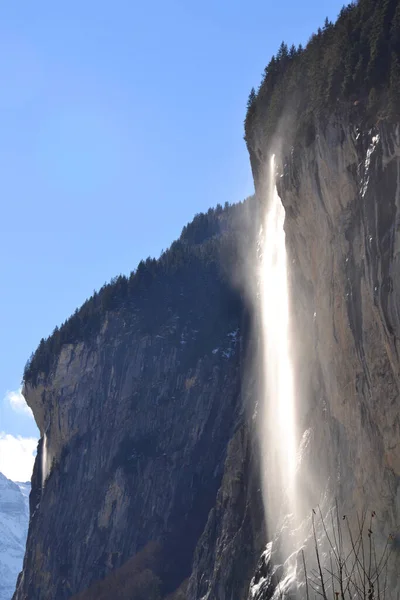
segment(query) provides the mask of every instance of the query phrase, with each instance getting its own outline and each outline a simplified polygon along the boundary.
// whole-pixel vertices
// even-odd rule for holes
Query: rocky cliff
[[[50,372],[23,389],[43,435],[34,471],[29,536],[23,570],[14,599],[67,598],[108,598],[126,584],[119,597],[158,597],[230,600],[247,597],[247,589],[257,561],[267,539],[264,532],[254,436],[251,431],[254,396],[249,382],[242,386],[247,344],[254,344],[241,309],[227,310],[225,289],[216,274],[203,276],[201,268],[193,279],[177,285],[181,304],[171,303],[167,318],[150,333],[143,330],[138,309],[106,311],[98,332],[89,339],[63,345]],[[316,127],[314,138],[297,144],[290,153],[280,155],[277,186],[286,211],[286,231],[294,295],[293,314],[297,343],[296,367],[299,396],[302,400],[300,425],[305,449],[303,461],[313,472],[313,485],[304,485],[305,509],[314,507],[328,488],[346,511],[376,510],[380,537],[398,532],[400,523],[399,369],[399,222],[400,141],[398,125],[381,123],[369,129],[351,112],[333,116],[323,128]],[[262,205],[265,188],[265,169],[271,148],[264,136],[255,133],[251,153],[258,197]],[[124,568],[152,542],[160,543],[161,559],[150,556],[146,568],[153,586],[146,579],[142,591],[135,588],[140,577],[127,578]],[[264,554],[249,597],[259,600],[270,596],[273,590]]]
[[[161,257],[162,265],[147,261],[147,278],[153,267],[160,270],[156,278],[137,283],[137,290],[116,300],[109,311],[99,304],[98,328],[83,336],[78,328],[73,343],[62,343],[49,368],[45,360],[34,374],[32,365],[41,357],[32,358],[23,392],[39,426],[41,438],[32,481],[31,515],[24,567],[18,582],[15,600],[79,598],[163,598],[172,593],[177,598],[187,589],[187,598],[214,597],[230,599],[244,597],[263,542],[261,499],[256,466],[257,458],[246,409],[253,399],[243,391],[243,372],[246,350],[251,341],[249,322],[241,297],[224,274],[224,264],[234,259],[229,251],[237,220],[233,215],[237,206],[202,215],[184,232],[179,244]],[[187,254],[183,262],[179,259],[181,250]],[[40,344],[45,357],[46,342]],[[118,295],[115,283],[110,292]]]
[[[257,332],[244,297],[232,285],[232,276],[243,270],[239,248],[256,242],[260,211],[252,210],[253,228],[244,231],[236,225],[245,215],[222,209],[198,217],[160,260],[142,262],[130,278],[118,278],[89,301],[47,341],[43,340],[26,369],[24,393],[42,434],[32,482],[31,515],[26,556],[13,600],[89,599],[265,600],[282,592],[279,549],[281,530],[265,532],[255,431],[257,416]],[[400,91],[400,2],[396,0],[361,0],[342,9],[336,25],[327,21],[304,49],[283,45],[269,64],[259,91],[250,94],[245,130],[259,207],[265,208],[271,155],[276,154],[276,185],[286,212],[285,231],[289,260],[299,437],[299,496],[303,518],[300,545],[310,540],[306,516],[320,503],[325,515],[336,502],[342,515],[374,514],[373,535],[378,548],[389,538],[393,560],[388,580],[391,599],[398,597],[400,506],[399,380],[400,296],[400,139],[398,98]],[[292,555],[291,574],[282,588],[293,596],[305,598],[304,571],[300,554]],[[256,261],[254,246],[247,253]]]

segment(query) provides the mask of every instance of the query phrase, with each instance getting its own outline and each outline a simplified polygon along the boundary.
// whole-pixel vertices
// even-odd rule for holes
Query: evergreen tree
[[[253,87],[250,92],[247,103],[247,109],[250,110],[254,105],[256,98],[256,93],[254,87]]]
[[[279,61],[283,60],[288,57],[288,48],[287,44],[283,41],[282,41],[277,54],[277,60]]]

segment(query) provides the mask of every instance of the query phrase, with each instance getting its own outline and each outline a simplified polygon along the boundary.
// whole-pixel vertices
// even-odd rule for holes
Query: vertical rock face
[[[286,227],[295,280],[293,285],[304,291],[303,302],[294,309],[301,329],[311,331],[309,350],[313,349],[309,384],[312,398],[321,412],[316,424],[312,425],[314,438],[319,445],[322,441],[316,430],[326,423],[330,430],[332,439],[339,436],[338,455],[334,461],[337,471],[329,473],[333,480],[338,474],[343,500],[354,503],[360,510],[366,503],[381,513],[387,531],[393,530],[399,522],[397,490],[400,464],[399,425],[399,359],[397,349],[400,331],[398,308],[399,264],[398,260],[399,230],[398,220],[400,151],[397,127],[384,126],[365,132],[343,121],[332,121],[324,132],[317,133],[316,141],[308,148],[296,149],[300,164],[290,166],[279,190],[288,214]]]
[[[303,502],[307,511],[321,501],[321,493],[328,488],[344,510],[375,510],[377,514],[376,529],[383,540],[391,533],[397,535],[400,527],[400,447],[399,344],[400,226],[399,217],[400,149],[399,126],[382,124],[368,130],[357,126],[352,117],[331,117],[326,127],[317,129],[313,140],[298,142],[287,157],[283,156],[277,179],[278,190],[286,212],[285,227],[291,266],[293,301],[293,318],[297,341],[296,364],[301,430],[305,449],[303,459],[311,478],[303,491]],[[258,195],[262,199],[264,187],[263,163],[269,151],[266,140],[255,135],[251,151]],[[267,598],[270,592],[251,596],[257,598]]]
[[[13,593],[17,577],[22,565],[25,547],[29,516],[28,511],[28,504],[29,484],[17,484],[7,479],[4,475],[0,473],[0,600],[9,600]]]
[[[196,270],[185,286],[180,279],[165,284],[177,286],[180,308],[172,302],[166,319],[146,334],[138,311],[132,307],[106,312],[97,333],[89,339],[63,345],[49,373],[39,375],[34,384],[27,381],[23,392],[34,414],[42,435],[32,481],[31,515],[26,553],[14,600],[85,598],[143,598],[163,598],[176,592],[175,599],[187,588],[187,598],[211,597],[229,600],[244,597],[264,539],[255,450],[249,431],[246,403],[242,388],[242,372],[248,335],[243,310],[216,270]],[[143,569],[128,590],[126,572]],[[162,289],[153,304],[168,302]]]

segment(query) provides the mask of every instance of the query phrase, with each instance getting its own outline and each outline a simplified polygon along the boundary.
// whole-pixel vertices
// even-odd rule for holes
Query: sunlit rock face
[[[29,483],[23,484],[18,484],[11,481],[0,473],[0,600],[10,600],[14,591],[16,581],[18,574],[21,569],[23,560],[29,519],[28,502],[28,498],[30,486]]]
[[[400,268],[399,259],[400,237],[399,221],[400,143],[398,127],[382,124],[371,130],[366,130],[344,117],[332,119],[324,129],[316,130],[313,139],[298,141],[296,147],[282,150],[277,178],[278,191],[286,212],[285,229],[290,272],[290,285],[292,298],[293,346],[297,387],[298,425],[302,441],[299,472],[302,505],[305,513],[328,497],[337,499],[341,511],[359,513],[364,509],[377,511],[376,534],[383,541],[390,533],[397,534],[400,523],[400,495],[398,489],[400,471],[399,398],[399,366],[398,346],[400,334],[399,304]],[[264,197],[269,150],[267,141],[255,133],[250,147],[258,197]],[[253,583],[254,591],[252,598],[268,598],[271,594],[268,577],[261,567]],[[392,593],[397,593],[393,584]]]

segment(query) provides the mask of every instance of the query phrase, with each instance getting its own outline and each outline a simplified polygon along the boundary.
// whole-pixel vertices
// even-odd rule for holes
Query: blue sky
[[[337,1],[201,0],[156,0],[140,3],[135,0],[65,2],[20,0],[0,4],[0,253],[0,400],[0,470],[17,479],[29,470],[36,427],[18,394],[24,364],[39,342],[106,281],[120,273],[129,273],[143,257],[159,255],[177,236],[193,215],[215,204],[241,200],[254,191],[243,135],[245,108],[250,88],[259,84],[264,67],[282,40],[304,44],[326,17],[335,18],[343,2]]]

